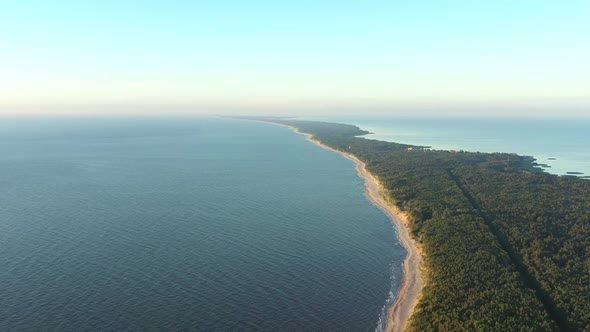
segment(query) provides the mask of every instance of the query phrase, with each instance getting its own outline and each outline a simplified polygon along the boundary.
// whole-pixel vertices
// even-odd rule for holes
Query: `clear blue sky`
[[[0,112],[48,111],[77,109],[81,112],[99,112],[114,108],[151,112],[173,109],[212,113],[225,110],[262,111],[276,114],[306,112],[364,112],[396,114],[410,112],[428,114],[515,115],[590,115],[590,1],[553,0],[427,1],[323,0],[145,1],[105,0],[45,0],[41,1],[5,0],[0,3]]]

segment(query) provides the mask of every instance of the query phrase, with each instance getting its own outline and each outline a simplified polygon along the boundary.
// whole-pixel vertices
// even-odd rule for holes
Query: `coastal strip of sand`
[[[403,274],[401,284],[396,298],[389,310],[387,315],[388,319],[386,327],[386,332],[399,332],[403,331],[412,313],[422,289],[421,266],[422,256],[416,243],[411,237],[409,233],[408,216],[393,205],[387,202],[385,190],[379,182],[371,173],[366,170],[366,165],[354,155],[337,150],[323,144],[317,140],[315,140],[311,134],[301,132],[298,128],[281,124],[277,124],[291,129],[297,133],[306,136],[307,140],[323,148],[337,153],[351,160],[355,163],[358,175],[365,180],[366,192],[367,197],[372,203],[387,213],[395,225],[400,242],[407,249],[407,256],[403,263]]]

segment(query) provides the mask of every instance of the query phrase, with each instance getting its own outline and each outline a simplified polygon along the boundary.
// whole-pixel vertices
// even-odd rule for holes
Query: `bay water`
[[[506,152],[535,157],[539,164],[544,164],[543,170],[551,174],[564,175],[573,172],[581,176],[590,176],[590,118],[485,118],[463,117],[448,118],[418,117],[378,117],[356,116],[342,117],[332,116],[319,118],[313,117],[308,119],[354,124],[372,133],[363,137],[370,139],[426,146],[441,150],[462,150],[476,152]]]

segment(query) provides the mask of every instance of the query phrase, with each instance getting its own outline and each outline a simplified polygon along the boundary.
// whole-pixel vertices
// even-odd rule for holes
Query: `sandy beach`
[[[400,241],[406,249],[408,253],[403,263],[403,274],[401,284],[396,298],[388,312],[388,319],[386,329],[387,332],[399,332],[404,330],[407,322],[411,316],[423,286],[421,275],[421,262],[422,258],[419,250],[415,242],[411,237],[409,233],[408,220],[407,216],[393,205],[388,203],[385,191],[377,179],[370,173],[366,169],[366,164],[353,155],[332,148],[324,145],[315,139],[309,134],[301,132],[295,127],[277,124],[291,129],[298,134],[306,136],[307,140],[323,148],[337,153],[351,160],[355,163],[358,175],[365,180],[366,190],[366,194],[369,200],[375,205],[387,213],[396,227]]]

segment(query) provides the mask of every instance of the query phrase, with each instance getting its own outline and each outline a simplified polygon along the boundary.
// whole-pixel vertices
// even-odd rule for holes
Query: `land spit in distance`
[[[423,252],[422,274],[425,285],[405,329],[409,331],[440,330],[508,330],[531,331],[543,330],[590,331],[590,181],[569,176],[557,176],[540,172],[530,157],[501,153],[475,153],[460,151],[437,151],[415,146],[366,139],[359,137],[368,133],[355,126],[343,124],[275,118],[254,118],[293,127],[325,146],[356,157],[381,184],[390,204],[408,216],[408,230]],[[387,326],[391,330],[400,326]]]

